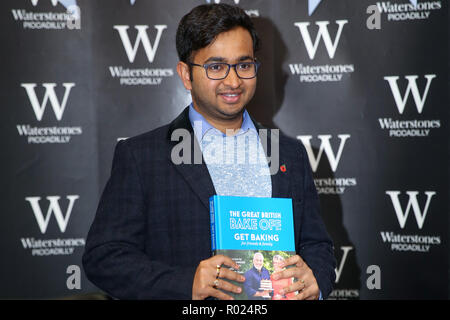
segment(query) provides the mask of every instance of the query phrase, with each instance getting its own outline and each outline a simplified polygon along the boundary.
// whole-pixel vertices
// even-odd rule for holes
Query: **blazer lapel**
[[[189,131],[191,152],[190,163],[173,164],[174,166],[179,173],[183,176],[192,189],[198,196],[205,207],[209,210],[209,198],[217,193],[216,192],[206,165],[201,154],[200,148],[189,119],[189,106],[169,125],[168,136],[169,144],[168,157],[172,163],[171,153],[174,146],[182,141],[172,141],[171,138],[174,131],[178,129],[183,129]],[[200,161],[194,161],[194,152],[200,156],[201,156],[201,163],[194,163]]]
[[[254,124],[259,133],[269,166],[273,166],[272,172],[277,172],[271,175],[272,189],[272,198],[282,198],[291,197],[289,190],[289,180],[288,171],[286,165],[286,159],[282,156],[286,153],[282,151],[283,147],[280,142],[279,135],[279,129],[275,130],[278,130],[278,134],[272,134],[272,129],[266,128],[252,118]],[[278,144],[278,150],[279,152],[278,156],[279,162],[273,160],[277,155],[272,154],[272,145]],[[284,170],[280,169],[284,166]],[[268,134],[264,134],[265,131]],[[265,142],[262,140],[266,139]],[[276,152],[276,149],[273,151]]]

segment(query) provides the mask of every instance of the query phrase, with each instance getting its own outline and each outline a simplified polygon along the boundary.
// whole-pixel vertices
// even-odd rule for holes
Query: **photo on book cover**
[[[276,272],[283,270],[280,266],[281,262],[295,254],[295,252],[256,250],[218,250],[216,254],[222,254],[228,256],[240,266],[238,270],[230,269],[243,275],[246,279],[244,283],[240,283],[233,281],[229,281],[243,289],[241,293],[237,294],[225,292],[237,300],[286,300],[295,296],[295,292],[284,294],[279,293],[282,289],[292,284],[295,279],[293,278],[274,280],[272,275]]]

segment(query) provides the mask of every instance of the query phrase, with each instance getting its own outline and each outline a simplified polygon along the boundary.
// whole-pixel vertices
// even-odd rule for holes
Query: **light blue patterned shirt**
[[[214,186],[217,195],[259,197],[271,197],[272,191],[271,176],[264,150],[259,139],[258,133],[246,109],[243,115],[243,122],[240,130],[234,135],[227,135],[215,128],[199,113],[195,110],[191,104],[189,108],[189,118],[202,151],[203,157],[206,164]]]

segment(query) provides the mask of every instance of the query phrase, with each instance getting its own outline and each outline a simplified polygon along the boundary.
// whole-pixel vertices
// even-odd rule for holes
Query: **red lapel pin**
[[[287,168],[286,170],[286,164],[285,166],[284,164],[280,166],[280,170],[283,172],[286,172]]]

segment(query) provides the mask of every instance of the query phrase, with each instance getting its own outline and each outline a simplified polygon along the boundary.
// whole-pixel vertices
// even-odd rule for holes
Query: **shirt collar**
[[[189,107],[189,119],[196,135],[201,141],[204,136],[208,131],[213,130],[225,136],[225,134],[221,132],[210,124],[200,113],[195,110],[192,102]],[[240,131],[235,135],[239,135],[251,130],[257,131],[247,111],[248,110],[244,110],[243,116],[243,120]]]

